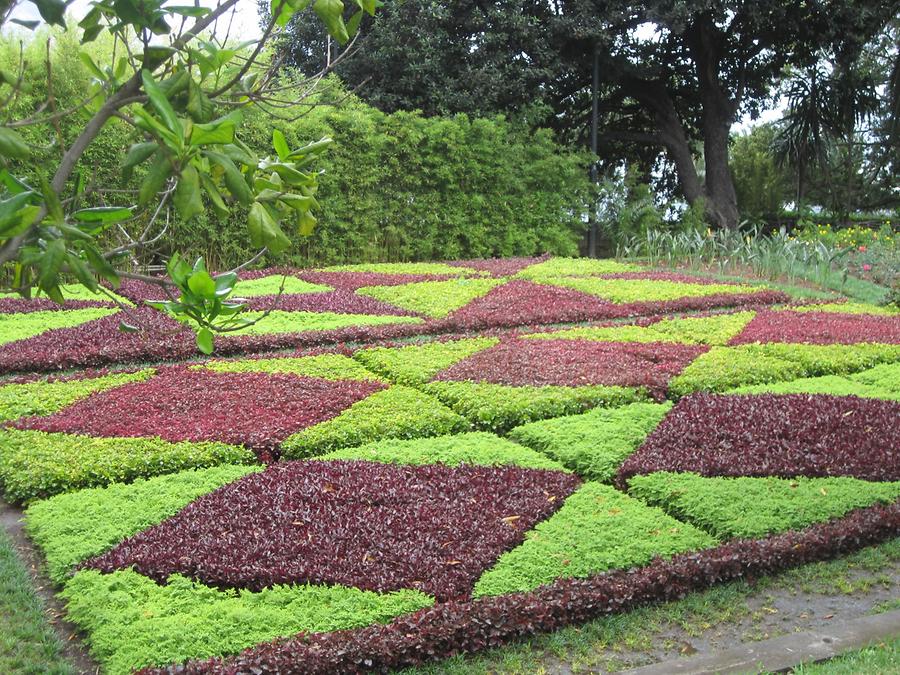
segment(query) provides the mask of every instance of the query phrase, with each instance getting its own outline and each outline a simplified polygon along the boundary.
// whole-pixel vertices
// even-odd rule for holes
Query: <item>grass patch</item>
[[[396,383],[414,386],[428,382],[439,372],[473,354],[493,346],[499,342],[499,338],[471,338],[393,348],[378,347],[360,350],[354,353],[353,357],[372,371],[390,379]]]
[[[629,493],[647,502],[661,507],[676,517],[688,521],[721,539],[736,537],[759,538],[793,529],[798,529],[844,515],[850,511],[877,503],[891,503],[900,496],[900,482],[870,482],[847,477],[819,478],[702,477],[696,474],[658,472],[629,479]]]
[[[619,408],[598,409],[582,414],[530,423],[513,429],[508,434],[510,439],[548,455],[586,479],[607,482],[612,482],[620,465],[640,444],[671,408],[673,404],[634,403]]]
[[[174,515],[194,499],[253,472],[262,470],[262,466],[225,465],[216,467],[138,480],[130,484],[118,483],[102,488],[87,489],[72,493],[59,495],[33,504],[26,511],[25,527],[30,537],[41,549],[45,557],[49,576],[56,582],[63,582],[78,563],[105,552],[127,538]]]
[[[385,439],[437,436],[468,430],[469,424],[461,417],[435,399],[411,388],[400,386],[393,386],[388,389],[377,392],[356,403],[336,417],[307,428],[287,438],[282,444],[282,457],[290,459],[304,458],[343,448]]]
[[[0,386],[0,421],[14,420],[24,416],[44,416],[52,414],[77,401],[87,397],[96,392],[103,391],[127,383],[147,380],[155,373],[155,369],[145,369],[131,373],[115,373],[98,377],[54,382],[38,381]]]
[[[455,411],[472,422],[477,428],[499,432],[533,421],[579,413],[599,405],[615,406],[642,400],[647,397],[641,389],[600,385],[574,387],[560,386],[512,386],[500,384],[446,381],[434,381],[423,386],[424,390],[442,401]]]
[[[24,313],[0,314],[0,345],[32,337],[54,329],[75,327],[80,325],[118,312],[118,308],[90,308],[43,311]]]
[[[473,593],[475,597],[527,591],[561,578],[584,577],[611,569],[639,566],[647,563],[657,556],[668,557],[680,552],[711,547],[717,543],[713,538],[690,525],[676,520],[658,508],[651,507],[608,486],[597,483],[587,483],[567,499],[558,512],[529,531],[523,544],[502,555],[494,567],[485,572],[476,584]]]
[[[255,454],[243,448],[216,442],[186,442],[172,443],[156,438],[125,438],[93,437],[59,433],[5,429],[0,432],[0,484],[5,499],[14,503],[22,503],[86,487],[96,487],[194,468],[201,468],[225,464],[247,464],[255,462]]]
[[[341,449],[315,458],[321,460],[362,460],[385,463],[413,465],[440,464],[458,466],[463,464],[489,466],[508,466],[565,471],[564,466],[543,454],[492,434],[481,432],[472,432],[455,435],[409,440],[390,440],[368,444],[358,447]]]
[[[63,645],[47,622],[44,607],[40,599],[33,590],[31,577],[18,557],[12,542],[4,530],[0,527],[0,672],[9,674],[48,675],[74,675],[77,671],[62,658]]]
[[[460,278],[446,281],[429,281],[393,286],[371,286],[358,289],[357,293],[415,312],[434,318],[444,318],[457,309],[486,294],[497,285],[502,284],[504,280],[487,278],[473,279]]]

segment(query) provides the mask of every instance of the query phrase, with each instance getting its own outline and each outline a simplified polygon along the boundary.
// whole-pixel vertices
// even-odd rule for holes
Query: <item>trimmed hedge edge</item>
[[[656,560],[643,568],[603,573],[586,579],[563,579],[526,593],[485,598],[470,602],[445,602],[397,619],[388,624],[328,633],[304,634],[259,645],[234,656],[138,671],[144,675],[219,673],[354,673],[363,670],[381,671],[414,665],[502,645],[509,641],[655,602],[670,601],[723,582],[778,572],[809,563],[823,561],[900,535],[900,500],[890,505],[880,505],[856,510],[842,518],[762,539],[736,539],[714,548]]]

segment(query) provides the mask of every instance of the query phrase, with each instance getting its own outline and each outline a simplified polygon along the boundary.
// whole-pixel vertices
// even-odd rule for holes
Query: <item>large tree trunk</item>
[[[704,116],[704,149],[706,192],[706,212],[713,223],[723,228],[736,229],[740,221],[735,188],[729,165],[729,141],[731,122],[730,118],[723,119],[707,110]]]

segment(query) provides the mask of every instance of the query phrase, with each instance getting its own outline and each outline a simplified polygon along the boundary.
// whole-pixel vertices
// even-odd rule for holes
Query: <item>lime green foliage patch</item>
[[[896,393],[900,393],[900,362],[883,364],[875,367],[852,375],[847,379]]]
[[[647,302],[658,302],[689,297],[698,297],[721,294],[735,294],[752,292],[758,288],[742,285],[718,284],[695,284],[660,280],[638,279],[613,279],[562,277],[541,279],[542,283],[570,288],[618,303]]]
[[[383,301],[401,308],[435,318],[442,318],[473,300],[486,294],[494,287],[503,283],[503,280],[487,278],[471,279],[461,278],[447,281],[429,281],[393,286],[371,286],[358,289],[357,293]]]
[[[637,448],[671,408],[673,404],[634,403],[619,408],[598,409],[582,414],[531,423],[511,430],[508,435],[512,440],[544,453],[587,479],[611,483],[621,463]]]
[[[232,295],[237,298],[245,298],[278,294],[284,283],[283,294],[300,294],[332,291],[331,287],[325,285],[312,283],[292,276],[273,275],[255,279],[238,281]]]
[[[86,487],[94,487],[193,468],[200,468],[229,463],[238,464],[255,462],[255,456],[249,450],[216,442],[186,442],[172,443],[156,438],[101,438],[59,433],[5,429],[0,431],[0,483],[5,499],[12,502],[24,502]]]
[[[677,517],[687,520],[722,539],[736,537],[755,538],[800,528],[841,516],[854,509],[869,506],[877,502],[890,503],[900,497],[900,482],[876,483],[847,477],[786,479],[771,477],[702,477],[696,474],[660,472],[632,478],[629,482],[630,494],[660,507]]]
[[[716,542],[712,537],[690,525],[676,520],[658,508],[651,507],[608,486],[597,483],[587,483],[566,500],[559,511],[527,533],[523,544],[501,556],[496,565],[485,573],[474,586],[474,597],[528,591],[560,578],[585,577],[608,570],[644,565],[657,556],[668,557],[680,552],[714,546]]]
[[[439,372],[473,354],[493,346],[499,342],[499,338],[487,338],[483,337],[431,343],[395,348],[386,348],[382,347],[360,350],[354,353],[354,358],[363,364],[370,370],[386,377],[399,384],[413,385],[422,384],[429,381]]]
[[[88,570],[79,572],[69,580],[60,595],[67,601],[67,618],[85,631],[92,653],[111,675],[124,674],[141,667],[183,662],[188,659],[233,654],[261,642],[302,632],[324,632],[384,623],[399,615],[409,613],[433,604],[433,599],[417,591],[403,590],[384,594],[340,586],[277,586],[258,592],[222,591],[199,584],[179,575],[172,575],[165,586],[128,569],[106,574]]]
[[[356,314],[342,314],[327,312],[287,311],[275,310],[257,323],[242,329],[232,334],[273,334],[331,330],[354,326],[370,326],[394,324],[416,324],[423,323],[422,319],[415,317]],[[247,312],[244,317],[251,320],[261,317],[263,312]]]
[[[779,382],[739,387],[726,393],[741,394],[758,394],[762,393],[783,394],[803,393],[808,394],[823,394],[837,396],[855,396],[865,398],[875,398],[900,401],[900,390],[896,386],[892,389],[884,388],[855,381],[849,378],[836,375],[828,375],[812,378],[802,378],[786,382]],[[894,376],[900,378],[900,372],[896,372]]]
[[[53,329],[75,327],[85,323],[118,312],[118,308],[90,308],[43,311],[24,313],[0,314],[0,345],[32,337]]]
[[[340,354],[322,354],[312,356],[298,357],[232,360],[216,360],[192,367],[196,369],[207,369],[219,372],[253,372],[286,373],[329,380],[378,380],[375,375],[351,358]]]
[[[726,391],[736,387],[794,380],[799,378],[833,374],[847,374],[870,368],[881,363],[900,360],[900,345],[865,343],[850,345],[817,345],[772,343],[742,345],[734,347],[715,347],[695,360],[678,376],[670,382],[669,393],[678,397],[695,391]]]
[[[640,389],[603,385],[574,387],[558,386],[538,386],[520,387],[489,383],[438,381],[424,385],[424,390],[435,396],[472,422],[476,427],[487,430],[502,431],[531,421],[579,413],[591,408],[602,405],[614,406],[645,399],[646,395]]]
[[[94,393],[131,382],[145,381],[156,372],[152,369],[146,369],[137,372],[129,373],[116,373],[93,378],[54,382],[42,380],[33,382],[0,386],[0,421],[12,420],[25,416],[41,416],[51,414],[69,405]]]
[[[117,483],[104,488],[94,488],[57,496],[32,504],[26,512],[25,530],[45,554],[49,575],[54,581],[62,582],[80,562],[105,552],[123,540],[174,515],[193,500],[252,472],[261,471],[263,466],[224,465],[216,467],[138,480],[131,484]]]
[[[583,258],[569,258],[555,257],[542,262],[531,265],[519,271],[515,276],[521,278],[533,280],[542,280],[553,277],[572,276],[586,276],[639,271],[644,269],[637,265],[622,263],[610,260]]]
[[[117,303],[132,307],[133,303],[108,289],[104,292],[95,293],[86,287],[80,284],[67,284],[60,287],[65,300],[71,300],[92,301],[108,303],[112,306]],[[0,298],[21,298],[22,296],[17,293],[11,292],[0,292]],[[39,292],[37,288],[31,288],[31,298],[47,298],[45,294]]]
[[[489,273],[471,268],[451,265],[443,263],[423,262],[413,263],[371,263],[338,265],[321,268],[317,271],[340,272],[363,272],[393,274],[423,274],[446,275],[472,275],[481,276]]]
[[[308,457],[346,447],[355,446],[382,439],[413,438],[443,435],[468,430],[469,424],[461,417],[435,399],[411,388],[400,386],[394,386],[388,389],[377,392],[353,405],[336,417],[307,428],[287,438],[282,444],[282,457],[291,459]]]
[[[798,312],[827,312],[853,314],[867,314],[883,316],[894,316],[900,314],[900,309],[890,306],[880,306],[861,303],[849,303],[829,303],[806,305],[792,306],[784,308]]]
[[[755,312],[747,311],[706,317],[665,319],[645,327],[634,325],[627,325],[596,327],[582,327],[557,331],[530,334],[522,337],[536,339],[584,339],[600,341],[641,342],[672,342],[690,344],[725,345],[736,335],[740,333],[749,321],[755,316]]]
[[[377,442],[359,447],[342,449],[316,458],[323,460],[362,460],[385,463],[410,465],[443,464],[450,466],[458,466],[462,464],[492,466],[511,466],[566,471],[561,464],[540,453],[489,433],[472,432],[456,435],[410,440],[394,440]]]

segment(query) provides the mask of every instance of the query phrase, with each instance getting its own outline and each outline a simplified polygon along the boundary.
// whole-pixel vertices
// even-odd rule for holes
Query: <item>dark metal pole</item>
[[[599,51],[595,48],[593,58],[592,91],[591,147],[592,159],[590,170],[590,179],[593,185],[597,183],[598,123],[599,105],[598,100],[599,78]],[[592,258],[597,257],[597,247],[599,231],[596,215],[596,204],[592,204],[589,220],[590,225],[588,247],[588,255]]]

